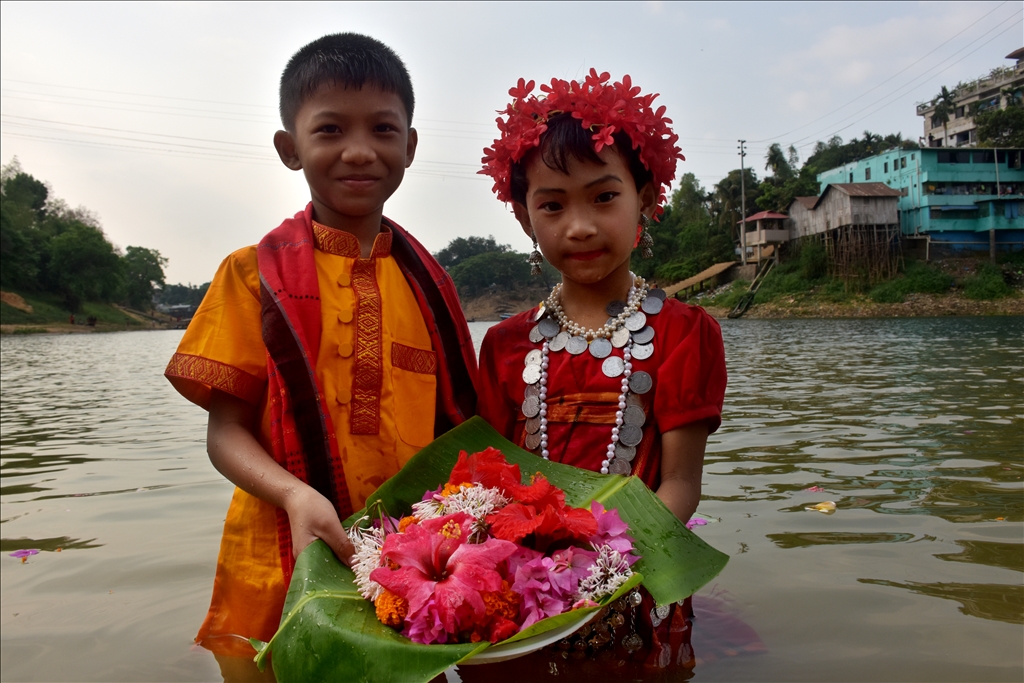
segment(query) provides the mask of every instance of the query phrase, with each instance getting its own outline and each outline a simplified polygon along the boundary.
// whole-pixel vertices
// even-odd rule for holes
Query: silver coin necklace
[[[666,295],[661,289],[647,290],[645,281],[631,272],[632,283],[626,302],[614,301],[605,309],[610,319],[598,329],[585,328],[569,319],[562,309],[560,299],[561,285],[556,285],[538,312],[535,326],[528,332],[531,342],[541,344],[541,348],[531,350],[525,357],[523,376],[526,387],[522,408],[526,423],[526,447],[549,460],[547,406],[549,354],[564,351],[575,356],[587,352],[601,363],[602,374],[610,378],[621,377],[615,422],[600,470],[604,474],[630,474],[638,445],[642,440],[646,415],[639,396],[648,393],[653,388],[653,378],[645,371],[634,372],[632,361],[650,358],[654,350],[654,330],[647,325],[647,316],[660,314]],[[615,349],[622,349],[621,357],[613,354]]]

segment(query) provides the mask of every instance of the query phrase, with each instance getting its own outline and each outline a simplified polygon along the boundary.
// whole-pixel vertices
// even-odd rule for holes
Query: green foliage
[[[5,303],[0,303],[0,324],[9,325],[42,325],[65,324],[69,322],[70,315],[66,309],[63,296],[51,293],[17,291],[32,308],[30,313],[13,307]],[[98,323],[121,326],[141,326],[141,323],[110,304],[87,302],[82,304],[80,311],[75,314],[76,323],[83,324],[90,317],[95,317]]]
[[[125,289],[125,264],[99,229],[73,220],[62,233],[50,240],[50,270],[57,285],[65,297],[66,304],[69,310],[78,311],[84,301],[91,300],[107,302],[120,298]]]
[[[440,265],[450,271],[464,261],[481,254],[492,252],[510,252],[510,245],[498,245],[493,236],[484,237],[471,236],[466,238],[460,237],[453,240],[444,248],[434,255]]]
[[[878,154],[888,149],[896,148],[905,149],[916,149],[920,146],[912,141],[903,139],[900,133],[883,136],[865,131],[862,139],[854,138],[845,144],[840,136],[835,136],[826,142],[818,141],[811,156],[807,159],[801,171],[807,170],[812,177],[819,173]]]
[[[981,112],[975,117],[979,145],[986,147],[1024,147],[1024,106],[1019,105],[1009,106],[1005,109],[992,108]]]
[[[974,276],[969,277],[964,280],[964,295],[968,298],[976,300],[992,300],[1002,298],[1011,294],[1012,289],[1005,283],[1001,269],[990,263],[982,263]]]
[[[154,298],[159,303],[167,305],[177,305],[186,304],[191,306],[198,307],[210,285],[210,281],[201,285],[197,286],[190,284],[186,285],[182,284],[166,284],[155,294]]]
[[[472,256],[456,264],[449,272],[460,292],[467,296],[476,296],[487,291],[511,291],[532,284],[529,265],[525,254],[505,251],[491,251]]]
[[[152,307],[155,292],[165,284],[165,279],[163,267],[167,265],[167,259],[157,251],[142,247],[128,246],[124,258],[125,266],[126,294],[129,305],[139,310],[147,310]]]
[[[765,277],[756,294],[755,303],[764,303],[786,295],[790,295],[810,291],[814,286],[814,282],[804,277],[798,262],[791,261],[782,263],[774,267]]]
[[[818,240],[809,240],[800,245],[799,258],[799,266],[803,277],[809,280],[816,280],[826,276],[828,268],[828,259],[825,247]]]
[[[920,261],[913,261],[908,263],[904,273],[894,279],[880,283],[868,292],[868,297],[877,303],[902,303],[907,295],[913,293],[922,293],[941,294],[947,292],[953,284],[953,278],[937,268]]]
[[[750,283],[743,280],[734,280],[728,289],[718,295],[704,299],[700,302],[705,306],[723,307],[733,309],[748,290]]]

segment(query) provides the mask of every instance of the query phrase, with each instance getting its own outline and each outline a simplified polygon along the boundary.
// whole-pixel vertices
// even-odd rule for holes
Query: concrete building
[[[943,122],[936,115],[936,103],[929,101],[917,105],[917,114],[924,118],[924,134],[920,141],[923,147],[951,147],[974,146],[978,144],[974,114],[992,107],[1003,109],[1009,106],[1024,106],[1024,48],[1020,48],[1006,57],[1017,61],[1014,66],[993,69],[989,75],[958,86],[952,89],[953,105],[947,121]]]
[[[821,173],[816,177],[822,186],[849,183],[881,183],[898,192],[897,203],[900,230],[905,237],[925,239],[929,244],[954,250],[966,249],[997,250],[1023,248],[1024,237],[1024,150],[962,149],[925,148],[913,150],[894,150]],[[795,201],[790,213],[801,210]]]

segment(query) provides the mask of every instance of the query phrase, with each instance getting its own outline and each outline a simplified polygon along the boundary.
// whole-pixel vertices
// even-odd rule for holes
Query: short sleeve
[[[252,246],[234,252],[222,262],[201,304],[191,321],[164,374],[178,392],[191,401],[208,410],[211,390],[215,388],[254,404],[260,401],[267,382],[266,351],[261,332],[261,310],[256,248]]]
[[[507,365],[500,363],[499,354],[503,339],[508,336],[504,326],[499,325],[488,330],[481,346],[477,387],[477,414],[482,417],[496,430],[509,440],[513,439],[517,414],[510,406],[505,378],[505,372]]]
[[[654,405],[654,410],[659,430],[664,433],[698,421],[707,422],[709,433],[716,431],[720,425],[727,379],[724,349],[720,327],[716,321],[700,307],[686,306],[682,316],[669,325],[664,342],[671,350],[658,369]]]

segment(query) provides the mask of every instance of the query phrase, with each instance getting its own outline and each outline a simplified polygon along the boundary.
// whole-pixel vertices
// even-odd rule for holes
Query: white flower
[[[375,528],[371,526],[363,529],[358,525],[369,517],[364,516],[353,525],[348,534],[355,550],[353,555],[351,567],[355,575],[355,582],[360,592],[365,599],[374,601],[383,590],[382,586],[370,578],[370,573],[381,566],[381,549],[384,543],[385,533],[383,528]]]
[[[605,544],[595,548],[598,552],[598,556],[594,564],[590,566],[588,576],[580,580],[579,586],[576,596],[577,600],[587,599],[597,602],[613,593],[626,582],[633,573],[627,560],[624,556],[609,545]]]

